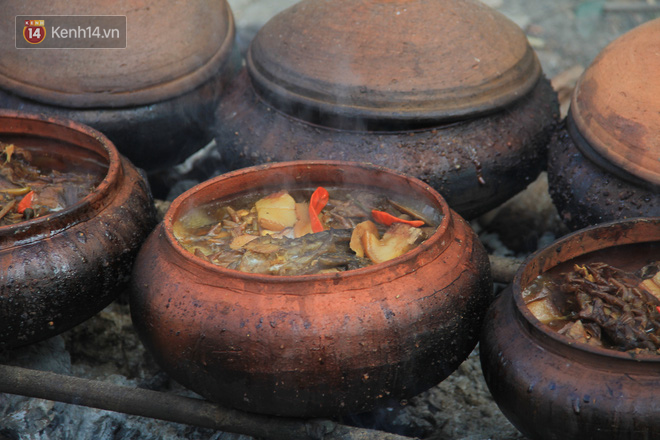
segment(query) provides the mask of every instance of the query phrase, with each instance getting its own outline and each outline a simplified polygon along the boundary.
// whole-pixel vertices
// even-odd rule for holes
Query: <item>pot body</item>
[[[609,223],[570,234],[530,257],[519,270],[512,285],[495,300],[489,309],[484,325],[480,342],[480,353],[483,372],[490,391],[501,410],[514,425],[530,439],[651,439],[660,438],[660,421],[657,416],[660,357],[652,355],[634,357],[627,353],[576,344],[547,328],[533,317],[522,300],[522,289],[540,274],[572,258],[618,245],[660,242],[660,218],[651,218]]]
[[[74,205],[52,214],[13,225],[0,227],[0,348],[9,348],[35,342],[57,334],[74,326],[94,315],[112,301],[128,284],[133,262],[140,246],[155,224],[155,210],[149,189],[143,177],[129,161],[119,155],[113,145],[99,132],[72,121],[7,111],[0,113],[0,134],[3,140],[24,144],[38,144],[48,141],[47,154],[67,158],[83,155],[107,165],[107,173],[94,191]],[[50,144],[54,139],[58,144]]]
[[[660,193],[652,187],[627,180],[599,166],[584,155],[563,125],[553,137],[549,145],[548,160],[548,177],[550,194],[565,224],[574,230],[601,223],[627,218],[660,216]]]
[[[327,128],[297,119],[274,109],[259,98],[254,90],[247,72],[243,70],[232,83],[231,90],[225,95],[216,112],[215,137],[221,156],[231,168],[277,161],[331,159],[374,163],[416,177],[428,183],[442,194],[452,208],[465,218],[471,219],[501,204],[530,184],[545,167],[547,143],[556,124],[558,112],[556,95],[546,78],[541,78],[529,94],[502,111],[485,116],[425,129],[402,131],[362,131]]]
[[[202,1],[192,5],[174,4],[165,0],[139,0],[130,4],[105,1],[90,2],[54,0],[40,12],[45,16],[87,15],[91,16],[106,15],[125,16],[127,21],[126,38],[128,42],[126,49],[103,49],[31,51],[18,55],[13,42],[14,17],[25,13],[25,6],[18,3],[8,6],[7,24],[0,52],[4,61],[0,65],[0,106],[28,112],[41,113],[75,120],[103,132],[125,156],[138,166],[151,173],[177,164],[213,139],[208,127],[212,121],[211,114],[228,82],[237,72],[240,65],[240,56],[235,41],[235,27],[231,9],[225,0]]]
[[[435,235],[407,254],[383,264],[336,274],[293,276],[272,276],[248,274],[211,265],[182,250],[171,234],[171,221],[181,206],[193,207],[203,200],[255,188],[296,182],[366,184],[385,189],[400,182],[411,193],[437,194],[424,184],[375,167],[334,161],[318,162],[307,161],[272,165],[233,172],[194,188],[178,198],[140,252],[134,271],[131,308],[134,325],[146,347],[171,377],[207,398],[242,410],[285,416],[313,417],[364,411],[390,400],[410,397],[440,382],[458,367],[474,348],[485,309],[492,298],[492,285],[487,255],[468,224],[442,202],[441,209],[445,216]]]
[[[569,111],[563,127],[550,143],[549,150],[548,175],[551,195],[565,222],[571,228],[576,229],[598,223],[631,217],[660,215],[660,145],[657,134],[660,129],[660,117],[656,97],[660,90],[660,84],[655,80],[660,63],[656,49],[660,43],[660,19],[655,19],[638,26],[616,39],[603,49],[581,76],[573,92]]]
[[[655,186],[656,190],[660,189],[660,145],[657,134],[660,130],[660,114],[656,97],[660,94],[660,82],[656,81],[660,63],[656,49],[660,44],[660,17],[640,25],[620,36],[605,47],[582,74],[573,90],[569,115],[569,128],[585,140],[577,145],[586,156],[628,179],[633,179]]]

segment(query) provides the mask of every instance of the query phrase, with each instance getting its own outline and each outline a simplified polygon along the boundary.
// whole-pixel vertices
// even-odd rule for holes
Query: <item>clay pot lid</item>
[[[572,98],[570,113],[570,120],[586,143],[575,143],[588,157],[593,158],[593,153],[627,173],[653,185],[660,185],[660,67],[660,19],[655,19],[628,32],[611,43],[600,53],[579,80]],[[586,151],[585,146],[593,152]]]
[[[540,64],[523,31],[503,15],[475,0],[340,0],[326,1],[304,0],[274,17],[256,34],[247,55],[247,67],[256,90],[268,103],[285,112],[308,120],[316,118],[323,124],[333,124],[332,118],[358,118],[367,121],[381,119],[422,123],[444,122],[493,112],[524,96],[535,85],[541,74]]]
[[[16,16],[34,13],[23,1],[9,2],[5,5],[0,33],[0,87],[14,93],[43,103],[76,108],[106,107],[119,107],[150,104],[181,95],[200,85],[216,74],[229,57],[234,43],[235,31],[233,16],[226,0],[209,0],[190,2],[174,2],[166,0],[107,1],[67,0],[52,0],[39,5],[38,12],[41,17],[52,15],[126,15],[127,35],[127,47],[123,49],[29,49],[17,50],[14,46],[14,21]],[[46,30],[51,32],[46,18]]]

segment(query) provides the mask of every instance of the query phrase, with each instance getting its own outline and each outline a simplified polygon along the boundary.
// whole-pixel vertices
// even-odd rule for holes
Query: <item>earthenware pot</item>
[[[517,273],[511,286],[495,300],[489,309],[480,339],[480,353],[483,373],[493,397],[504,414],[528,439],[651,439],[660,438],[660,420],[657,416],[660,368],[660,355],[638,355],[575,342],[537,320],[524,303],[523,292],[538,276],[554,269],[570,268],[574,261],[602,261],[628,271],[644,258],[660,259],[660,217],[606,223],[571,233],[529,257]]]
[[[133,262],[140,246],[155,224],[155,210],[149,189],[143,177],[131,163],[122,157],[108,139],[97,131],[73,121],[2,110],[0,114],[0,140],[30,150],[34,156],[51,157],[51,163],[80,166],[100,175],[100,183],[85,197],[73,205],[47,215],[0,228],[0,349],[9,348],[38,341],[67,330],[95,314],[112,301],[127,286]]]
[[[212,113],[228,81],[238,69],[240,57],[235,46],[235,27],[231,10],[226,0],[208,0],[190,3],[161,0],[141,0],[129,2],[100,1],[95,2],[54,0],[40,6],[39,12],[44,17],[52,15],[126,15],[127,31],[127,45],[125,49],[33,49],[17,50],[14,45],[15,16],[28,13],[23,2],[9,2],[2,17],[3,25],[0,29],[0,106],[69,118],[91,126],[105,133],[122,153],[140,167],[150,172],[164,169],[180,162],[212,139],[208,128],[212,119]]]
[[[481,321],[493,293],[487,254],[468,224],[450,208],[437,192],[422,182],[376,166],[340,161],[300,161],[259,166],[231,172],[200,184],[174,200],[165,217],[140,252],[134,271],[131,305],[133,323],[146,348],[173,379],[211,400],[247,411],[285,416],[311,417],[365,411],[391,399],[409,398],[443,380],[467,357],[476,344]],[[332,274],[278,276],[250,274],[213,265],[183,249],[173,235],[173,223],[191,208],[211,201],[232,198],[258,189],[269,190],[308,185],[341,186],[359,188],[369,187],[419,199],[443,215],[436,232],[421,245],[396,259],[364,268]]]
[[[660,44],[660,18],[639,26],[620,37],[605,48],[581,77],[573,94],[569,114],[561,130],[554,136],[549,149],[548,175],[551,195],[567,225],[575,229],[602,222],[631,217],[660,215],[660,143],[657,138],[660,127],[660,114],[657,97],[660,92],[660,84],[656,81],[660,58],[654,49]]]
[[[246,64],[217,110],[216,142],[223,158],[232,168],[281,160],[316,159],[350,160],[375,163],[420,178],[437,189],[457,212],[468,219],[491,209],[526,187],[539,173],[546,163],[546,144],[559,114],[555,94],[541,72],[541,67],[522,30],[504,16],[477,1],[438,0],[341,0],[337,1],[303,1],[275,16],[257,33],[246,55]]]

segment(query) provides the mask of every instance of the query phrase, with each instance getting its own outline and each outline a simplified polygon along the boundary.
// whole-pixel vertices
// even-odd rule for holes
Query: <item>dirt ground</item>
[[[566,104],[572,88],[579,75],[608,43],[626,31],[652,18],[660,17],[660,9],[651,1],[513,0],[483,0],[486,4],[502,12],[522,28],[537,52],[546,76],[553,80],[562,102]],[[414,399],[348,422],[432,440],[523,439],[522,435],[507,421],[491,398],[482,376],[477,349],[448,379]],[[112,305],[95,317],[75,329],[41,344],[13,352],[10,358],[0,355],[0,361],[133,386],[144,385],[144,381],[158,373],[158,369],[143,348],[132,330],[127,305],[120,302]],[[0,394],[0,439],[65,439],[69,438],[120,439],[247,439],[243,436],[213,432],[188,426],[38,400]],[[471,223],[491,253],[521,258],[565,232],[547,194],[547,182],[543,175],[530,188],[493,212]],[[245,48],[256,31],[272,16],[296,2],[292,0],[228,0],[236,18],[239,46]],[[536,236],[533,248],[519,246],[508,232],[532,231]],[[181,393],[182,389],[159,376],[162,381],[159,389]]]

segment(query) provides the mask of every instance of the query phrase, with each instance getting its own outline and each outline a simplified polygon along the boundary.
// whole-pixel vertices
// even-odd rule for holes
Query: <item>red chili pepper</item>
[[[316,233],[325,230],[318,217],[318,216],[323,208],[325,207],[328,202],[329,198],[329,194],[327,190],[322,187],[318,187],[311,196],[309,208],[309,213],[312,232]]]
[[[371,211],[373,219],[377,222],[390,227],[394,223],[404,223],[414,227],[419,227],[423,226],[426,222],[419,220],[408,220],[402,219],[385,212],[376,210]]]
[[[656,310],[660,313],[660,306],[656,306]]]
[[[18,204],[17,209],[18,214],[23,214],[26,209],[31,207],[34,196],[34,191],[30,191],[24,196]]]

